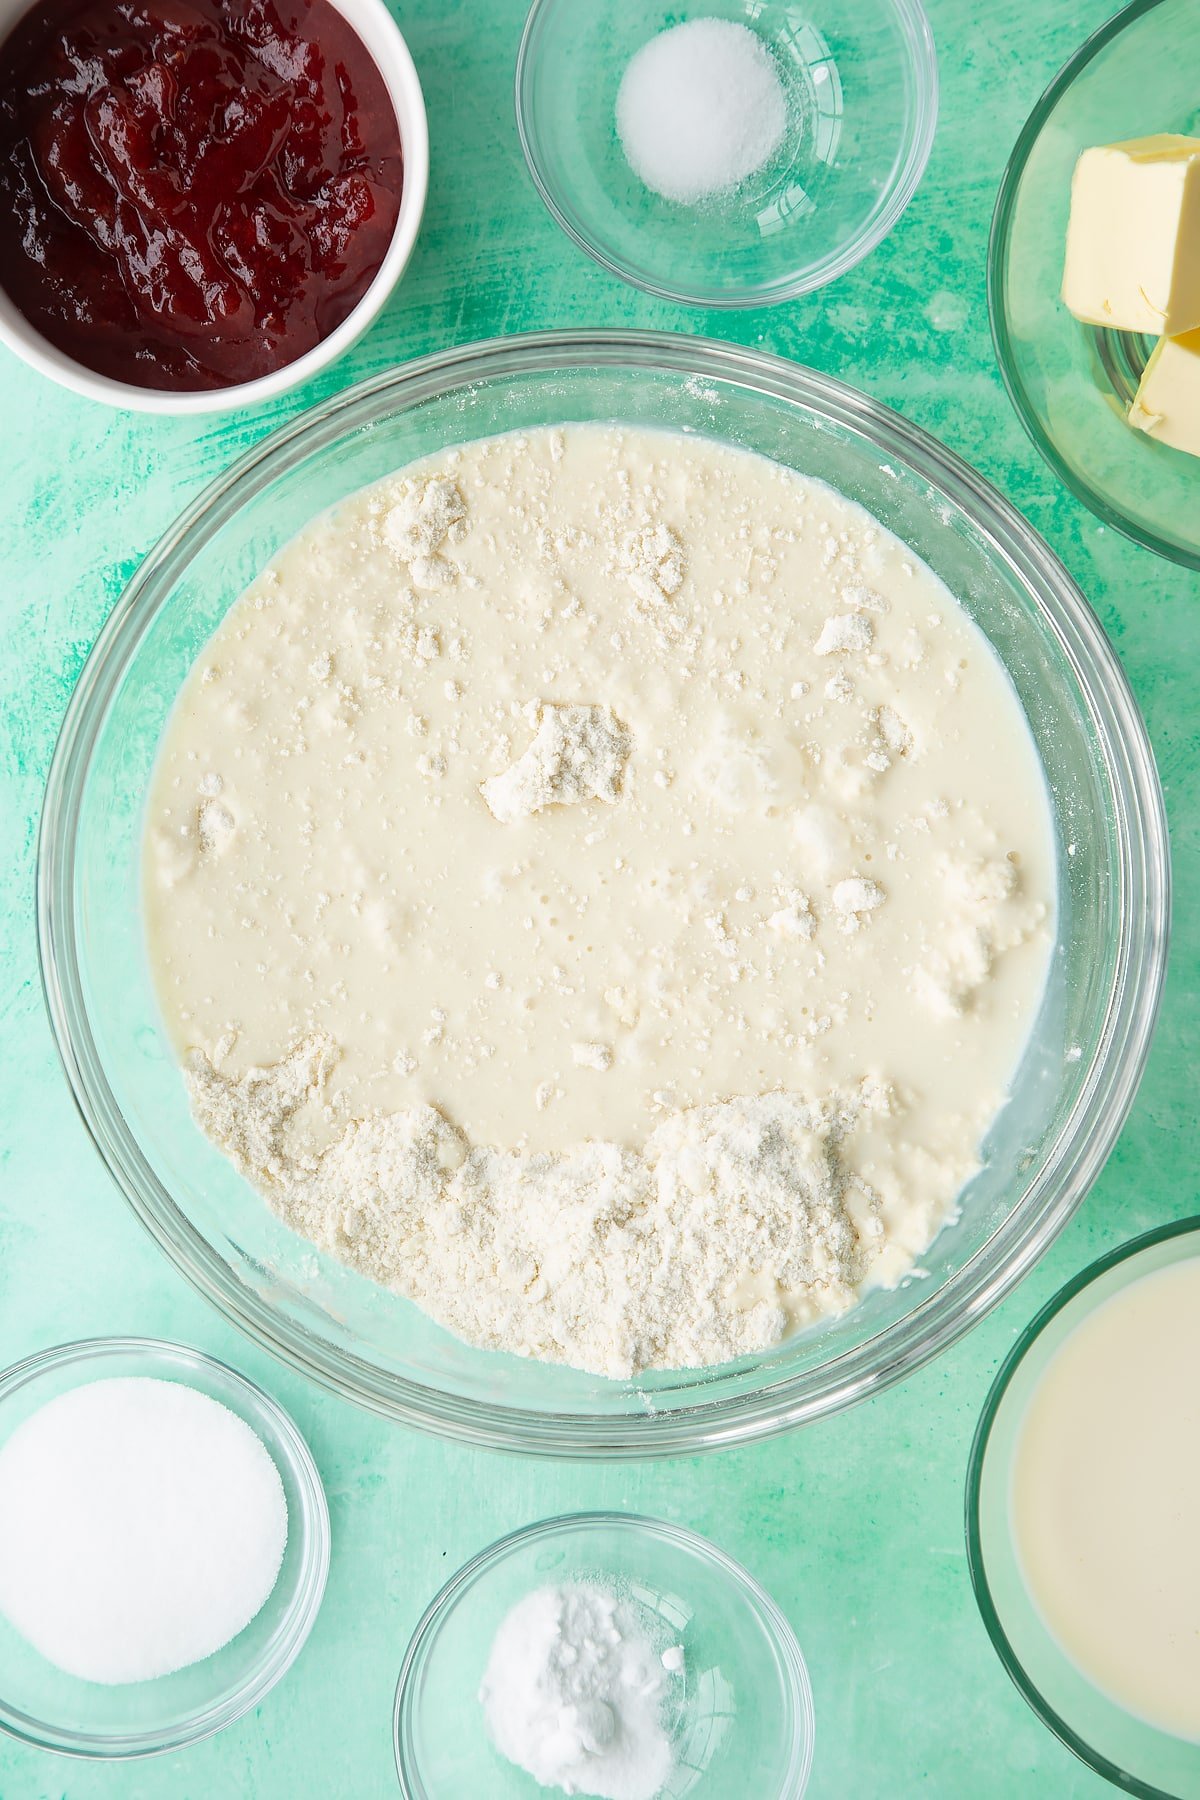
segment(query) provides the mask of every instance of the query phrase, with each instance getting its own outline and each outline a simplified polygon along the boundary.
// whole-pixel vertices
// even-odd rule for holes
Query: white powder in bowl
[[[663,1716],[670,1675],[682,1669],[682,1651],[675,1645],[658,1654],[638,1619],[634,1605],[594,1582],[541,1587],[520,1600],[503,1619],[494,1640],[480,1693],[488,1733],[497,1749],[545,1787],[571,1795],[584,1794],[603,1800],[652,1800],[661,1793],[675,1766],[675,1753]]]
[[[230,1410],[197,1390],[172,1381],[138,1377],[106,1379],[82,1385],[53,1399],[23,1422],[0,1450],[0,1611],[24,1638],[61,1670],[83,1679],[112,1685],[158,1678],[196,1662],[222,1648],[255,1617],[275,1586],[287,1539],[287,1504],[279,1471],[257,1434]]]
[[[691,204],[730,191],[763,166],[779,147],[787,126],[787,101],[774,58],[758,36],[743,24],[712,18],[693,20],[668,29],[646,43],[631,59],[620,84],[616,105],[617,132],[630,166],[647,187],[670,200]]]

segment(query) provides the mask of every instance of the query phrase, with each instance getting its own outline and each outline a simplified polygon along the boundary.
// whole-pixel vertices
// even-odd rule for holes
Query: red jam
[[[255,379],[294,361],[335,330],[363,296],[386,254],[397,217],[403,162],[395,113],[382,77],[353,29],[327,0],[40,0],[0,47],[0,279],[11,300],[43,335],[73,359],[102,375],[144,387],[182,391],[222,387]]]

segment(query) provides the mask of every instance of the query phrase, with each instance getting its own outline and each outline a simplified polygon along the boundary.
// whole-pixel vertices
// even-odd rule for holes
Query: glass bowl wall
[[[39,929],[48,1008],[70,1082],[101,1153],[130,1204],[171,1260],[229,1317],[304,1373],[383,1414],[473,1442],[552,1455],[631,1457],[719,1446],[777,1431],[844,1406],[901,1377],[963,1333],[1030,1267],[1085,1194],[1113,1143],[1136,1090],[1156,1011],[1166,952],[1168,864],[1161,796],[1141,719],[1108,643],[1077,588],[1031,528],[968,468],[916,428],[837,382],[756,352],[664,335],[553,333],[474,346],[426,359],[346,393],[274,434],[207,490],[145,560],[100,636],[69,709],[50,775],[40,846]],[[903,1286],[870,1294],[858,1308],[762,1355],[718,1370],[658,1373],[622,1383],[472,1348],[287,1231],[192,1122],[179,1069],[160,1023],[142,936],[139,865],[144,796],[162,730],[193,659],[247,582],[316,512],[411,460],[455,442],[546,422],[618,420],[705,435],[748,447],[827,481],[868,508],[936,571],[988,636],[1011,674],[1047,768],[1058,840],[1059,912],[1049,987],[1011,1094],[959,1211]]]

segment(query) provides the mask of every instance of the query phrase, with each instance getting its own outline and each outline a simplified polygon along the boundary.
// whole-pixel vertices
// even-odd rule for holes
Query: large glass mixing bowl
[[[256,446],[192,505],[141,566],[100,635],[69,708],[51,770],[39,849],[39,931],[47,1002],[64,1064],[85,1120],[122,1192],[167,1255],[205,1295],[257,1340],[321,1383],[388,1416],[484,1445],[555,1455],[630,1457],[699,1450],[766,1435],[843,1407],[900,1378],[960,1336],[1029,1269],[1081,1200],[1106,1158],[1132,1101],[1152,1033],[1167,952],[1168,854],[1161,795],[1142,721],[1113,652],[1081,594],[1034,531],[972,471],[914,426],[833,380],[754,351],[669,335],[551,333],[468,347],[418,361],[318,407]],[[317,512],[415,458],[467,439],[548,422],[616,420],[701,434],[748,447],[825,480],[863,504],[935,570],[983,629],[1011,674],[1048,772],[1058,843],[1058,938],[1045,998],[1011,1093],[960,1208],[906,1282],[766,1353],[716,1370],[656,1373],[621,1383],[470,1347],[289,1232],[193,1123],[177,1062],[159,1019],[143,937],[139,879],[144,797],[162,729],[197,653],[252,575]]]

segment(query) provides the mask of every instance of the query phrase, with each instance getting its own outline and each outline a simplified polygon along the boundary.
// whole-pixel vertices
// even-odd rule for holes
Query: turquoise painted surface
[[[177,1337],[227,1358],[273,1389],[306,1431],[329,1488],[334,1564],[325,1609],[296,1669],[255,1714],[196,1750],[123,1770],[80,1766],[0,1742],[1,1800],[385,1799],[395,1792],[389,1733],[393,1686],[409,1631],[440,1582],[475,1549],[514,1526],[558,1510],[598,1506],[645,1510],[707,1532],[763,1579],[793,1621],[811,1664],[819,1723],[813,1799],[1095,1797],[1107,1791],[1035,1723],[996,1662],[975,1611],[964,1567],[960,1496],[971,1429],[998,1361],[1035,1308],[1093,1253],[1152,1223],[1193,1210],[1200,861],[1195,679],[1200,656],[1200,582],[1107,532],[1057,486],[1021,433],[994,370],[985,314],[984,253],[993,198],[1011,142],[1047,79],[1108,10],[1105,0],[989,10],[985,29],[976,0],[930,0],[942,67],[944,111],[922,190],[890,241],[832,289],[774,311],[717,318],[650,301],[604,276],[560,235],[536,199],[520,158],[509,95],[523,0],[398,5],[429,99],[434,171],[425,228],[410,273],[379,325],[336,372],[266,411],[214,423],[137,419],[74,400],[0,352],[3,411],[0,547],[0,1365],[69,1336],[124,1331]],[[574,323],[640,324],[725,335],[815,364],[899,408],[986,471],[1044,533],[1096,604],[1146,710],[1168,795],[1180,900],[1166,1006],[1147,1080],[1118,1150],[1086,1206],[1026,1284],[963,1344],[900,1389],[799,1435],[720,1457],[629,1468],[548,1467],[481,1455],[394,1429],[317,1392],[250,1347],[195,1297],[134,1224],[83,1135],[54,1057],[38,988],[32,906],[35,829],[54,733],[85,654],[123,582],[182,505],[254,438],[316,398],[418,352],[491,334]]]

